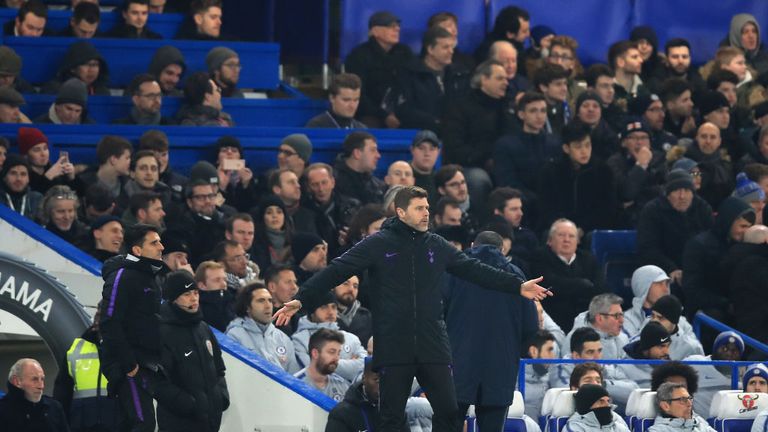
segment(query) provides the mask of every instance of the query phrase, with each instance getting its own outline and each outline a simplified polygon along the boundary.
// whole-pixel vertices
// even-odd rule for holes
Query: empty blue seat
[[[636,257],[637,253],[637,232],[632,230],[622,231],[605,230],[603,231],[597,230],[593,232],[591,241],[592,251],[598,262],[602,266],[607,286],[615,293],[623,298],[626,304],[630,304],[634,296],[631,287],[631,280],[632,274],[637,267]]]

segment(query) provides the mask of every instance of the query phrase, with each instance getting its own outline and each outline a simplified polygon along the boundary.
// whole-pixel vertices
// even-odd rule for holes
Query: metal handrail
[[[753,338],[737,330],[730,327],[700,311],[695,314],[693,321],[693,328],[696,335],[699,340],[701,339],[701,328],[702,324],[707,325],[719,331],[732,331],[737,334],[743,339],[744,343],[761,352],[768,354],[768,345]]]

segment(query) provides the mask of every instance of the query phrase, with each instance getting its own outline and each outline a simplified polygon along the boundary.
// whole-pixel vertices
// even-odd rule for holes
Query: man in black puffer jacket
[[[163,296],[166,302],[161,306],[160,317],[160,335],[162,342],[162,365],[165,378],[157,387],[156,396],[158,403],[158,427],[161,432],[214,432],[219,430],[223,411],[229,407],[229,396],[224,376],[225,368],[218,342],[206,323],[199,308],[199,293],[192,275],[188,271],[181,270],[169,274],[163,286]]]
[[[405,406],[414,377],[418,378],[434,411],[433,430],[449,432],[461,430],[456,397],[450,368],[451,354],[443,314],[440,288],[443,276],[447,272],[486,288],[534,299],[542,299],[551,294],[539,285],[541,278],[525,282],[510,273],[499,270],[468,257],[438,235],[427,232],[429,221],[429,208],[426,190],[411,186],[398,191],[394,201],[397,217],[387,220],[379,233],[367,237],[306,282],[295,299],[287,303],[275,315],[277,327],[283,325],[300,309],[314,310],[328,291],[350,277],[367,269],[371,282],[369,295],[371,310],[375,317],[373,331],[375,343],[373,366],[380,374],[380,420],[377,431],[396,432],[403,426]]]

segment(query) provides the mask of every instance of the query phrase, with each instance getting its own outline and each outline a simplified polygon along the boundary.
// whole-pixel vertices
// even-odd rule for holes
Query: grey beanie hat
[[[22,68],[22,59],[14,50],[6,46],[0,46],[0,74],[5,75],[19,76]]]
[[[308,162],[312,154],[312,145],[307,135],[298,133],[286,136],[281,143],[290,147],[295,150],[300,158],[306,162]]]
[[[239,55],[235,51],[231,49],[226,47],[220,46],[221,47],[216,47],[210,50],[206,56],[206,64],[208,68],[209,74],[221,68],[222,64],[227,60],[234,57],[239,58]]]
[[[78,105],[85,109],[87,105],[88,95],[86,84],[78,78],[71,78],[63,83],[59,89],[55,102],[57,104],[61,104],[70,103]]]

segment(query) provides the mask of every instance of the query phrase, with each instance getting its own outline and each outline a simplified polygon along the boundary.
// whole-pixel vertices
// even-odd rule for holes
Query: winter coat
[[[270,323],[266,325],[259,324],[249,317],[236,317],[227,327],[226,334],[249,350],[254,352],[265,358],[269,362],[279,366],[287,372],[292,374],[298,372],[301,368],[296,360],[294,345],[291,338]]]
[[[225,239],[225,230],[224,223],[225,215],[216,208],[212,217],[204,217],[191,211],[188,207],[183,215],[177,223],[169,226],[169,229],[178,230],[190,234],[187,239],[190,252],[189,260],[194,267],[203,261],[219,242]]]
[[[342,117],[334,113],[330,110],[328,110],[312,118],[306,123],[304,127],[309,128],[322,128],[345,129],[367,129],[367,126],[361,122],[353,118]]]
[[[721,268],[733,264],[731,276],[728,281],[729,298],[735,311],[733,325],[737,329],[764,343],[768,343],[768,316],[765,312],[768,308],[768,248],[766,244],[742,244],[733,245],[721,263]]]
[[[768,432],[768,410],[762,410],[757,416],[754,420],[752,427],[750,432]]]
[[[203,315],[203,320],[213,327],[222,332],[226,330],[229,323],[235,318],[234,311],[235,293],[227,289],[210,291],[200,290],[199,295],[200,309]]]
[[[594,296],[605,292],[602,270],[593,255],[586,251],[580,249],[576,251],[576,257],[572,264],[568,265],[561,260],[549,247],[545,246],[539,249],[530,262],[532,275],[545,277],[540,284],[553,290],[554,296],[547,298],[545,305],[547,312],[558,325],[564,330],[570,330],[577,315],[588,308],[590,301]]]
[[[15,199],[11,194],[6,192],[4,183],[0,183],[0,203],[10,208],[26,218],[33,220],[37,217],[38,210],[42,202],[43,198],[42,194],[28,188],[26,190],[27,192],[20,195],[16,194],[18,196]],[[23,205],[23,208],[19,208]]]
[[[444,239],[434,233],[417,231],[395,217],[385,221],[380,232],[365,238],[305,283],[296,297],[307,311],[315,309],[328,289],[367,269],[370,279],[368,298],[373,316],[378,317],[373,324],[375,347],[373,362],[374,367],[402,364],[450,364],[451,358],[439,290],[445,271],[487,288],[519,296],[521,281],[513,275],[483,264],[459,251]]]
[[[153,31],[146,25],[141,33],[139,33],[137,28],[126,23],[122,23],[115,26],[103,35],[103,37],[114,38],[137,39],[163,39],[163,36]]]
[[[202,322],[202,315],[199,310],[193,313],[180,309],[175,303],[168,302],[162,305],[159,331],[162,342],[162,365],[165,378],[158,383],[155,396],[158,402],[158,426],[161,431],[218,431],[221,423],[222,412],[229,407],[229,396],[225,379],[225,368],[218,342],[206,323]]]
[[[341,331],[342,330],[351,333],[357,336],[363,346],[367,346],[368,341],[372,335],[372,326],[373,318],[369,310],[359,304],[360,302],[356,300],[357,304],[357,308],[354,312],[354,315],[348,323],[344,322],[349,318],[344,314],[351,309],[348,308],[342,311],[340,307],[339,310],[337,323]]]
[[[186,67],[185,60],[182,53],[175,47],[170,45],[166,45],[157,49],[157,50],[153,56],[147,71],[155,77],[159,77],[162,71],[168,66],[172,64],[176,64],[180,66],[182,70],[181,74],[183,77]],[[163,96],[183,96],[183,91],[180,89],[175,89],[170,92],[163,91]]]
[[[487,163],[493,156],[495,142],[502,136],[512,130],[515,124],[514,116],[507,111],[507,103],[504,98],[494,99],[478,89],[474,89],[446,106],[441,122],[440,136],[443,141],[442,164],[458,164],[464,167],[475,167],[488,168]]]
[[[308,347],[310,336],[320,329],[323,328],[339,331],[344,335],[344,343],[341,348],[340,359],[335,373],[352,383],[363,371],[364,365],[364,360],[367,355],[367,351],[356,336],[348,332],[339,330],[337,322],[328,322],[316,323],[309,320],[308,316],[299,318],[298,327],[291,337],[293,344],[297,360],[300,367],[308,367],[310,363],[310,355]]]
[[[646,364],[621,364],[619,366],[629,379],[637,383],[640,388],[646,388],[650,387],[651,379],[651,375],[654,365]],[[648,360],[640,354],[639,343],[640,345],[639,336],[624,347],[626,358],[636,360]]]
[[[109,76],[109,72],[107,63],[91,42],[84,40],[80,40],[70,45],[65,55],[54,79],[45,84],[41,89],[41,93],[46,94],[57,94],[61,85],[69,79],[74,77],[72,70],[92,60],[97,60],[99,63],[99,74],[96,80],[88,86],[88,95],[111,95],[108,88]]]
[[[496,180],[497,186],[507,186],[519,189],[525,193],[527,197],[536,197],[535,193],[538,189],[540,172],[545,163],[549,162],[560,156],[562,152],[560,143],[553,135],[543,132],[532,134],[520,131],[503,136],[495,143],[493,152],[494,166],[494,176]]]
[[[340,246],[338,240],[340,230],[348,226],[352,218],[361,205],[357,199],[351,198],[334,191],[329,202],[325,205],[320,204],[309,195],[302,202],[302,208],[306,209],[314,213],[314,223],[318,235],[328,243],[328,254],[329,258],[337,257],[340,253]]]
[[[689,148],[684,156],[696,161],[701,172],[702,184],[698,194],[710,204],[713,208],[717,208],[724,198],[729,197],[735,187],[735,175],[730,158],[724,150],[719,150],[710,155],[706,155],[698,149],[698,145],[694,143]]]
[[[525,411],[525,415],[535,419],[539,418],[543,400],[545,393],[550,387],[549,382],[550,380],[549,376],[550,372],[547,372],[542,375],[535,371],[531,365],[527,365],[525,372],[525,391],[524,395]],[[555,365],[549,365],[550,368]]]
[[[367,116],[372,116],[383,119],[390,110],[386,110],[382,107],[388,94],[392,92],[400,72],[405,65],[413,59],[413,53],[407,45],[400,43],[393,46],[389,51],[385,51],[374,38],[370,37],[368,41],[354,48],[345,60],[345,69],[347,73],[353,73],[359,76],[362,82],[361,97],[359,108],[356,117],[360,119]]]
[[[628,155],[625,149],[608,158],[607,163],[613,172],[617,187],[619,202],[625,206],[625,223],[633,227],[638,216],[645,204],[659,196],[663,188],[666,176],[665,157],[663,153],[658,151],[652,151],[652,158],[647,169],[643,169],[637,165],[635,159]]]
[[[538,319],[533,302],[524,298],[510,296],[503,293],[481,289],[476,285],[450,275],[442,288],[446,325],[453,356],[453,375],[457,398],[460,403],[500,406],[511,405],[515,391],[518,367],[524,344],[538,329]],[[467,256],[501,270],[514,273],[512,266],[495,246],[482,245],[466,251]],[[493,346],[493,354],[488,350]],[[483,314],[477,314],[481,309]]]
[[[229,114],[213,107],[202,105],[182,105],[176,115],[176,120],[180,126],[212,126],[231,127],[235,126],[234,122]]]
[[[365,393],[362,382],[358,382],[350,387],[345,394],[344,399],[330,411],[324,432],[351,432],[366,431],[373,432],[375,427],[379,421],[379,416],[378,401],[371,401]],[[411,430],[405,426],[401,432],[406,432]]]
[[[344,158],[338,157],[335,164],[334,172],[336,183],[335,192],[357,200],[363,205],[371,203],[382,203],[384,194],[387,187],[383,180],[376,177],[371,173],[362,173],[354,171],[347,165]]]
[[[699,416],[694,414],[693,418],[689,419],[675,418],[670,418],[659,416],[657,416],[653,425],[647,429],[650,432],[715,432],[715,429],[710,427],[706,420]]]
[[[100,358],[104,374],[110,382],[110,395],[128,373],[138,365],[152,369],[160,362],[161,339],[158,331],[159,323],[158,317],[161,294],[158,278],[169,270],[162,261],[142,257],[138,257],[128,254],[114,257],[105,262],[102,268],[102,276],[105,281],[102,296],[102,310],[99,326],[102,338],[102,344],[100,348]]]
[[[637,246],[639,257],[639,262],[655,265],[663,269],[667,274],[682,268],[683,253],[686,242],[698,234],[712,227],[714,220],[712,207],[695,193],[690,207],[683,214],[672,207],[666,196],[659,196],[645,205],[640,214],[637,229]],[[629,333],[639,332],[640,326],[635,328]],[[627,318],[625,317],[625,329],[627,329]]]
[[[51,397],[43,395],[39,403],[33,403],[27,400],[23,390],[7,381],[7,393],[0,400],[0,422],[5,430],[12,431],[37,432],[69,432],[69,427],[65,413],[60,403]]]
[[[613,417],[613,422],[610,424],[605,426],[601,426],[594,413],[590,411],[586,414],[582,415],[576,412],[569,418],[563,430],[565,432],[591,432],[595,431],[612,432],[629,432],[629,428],[623,418],[617,413],[612,411]]]

